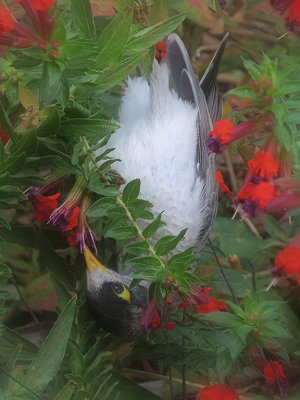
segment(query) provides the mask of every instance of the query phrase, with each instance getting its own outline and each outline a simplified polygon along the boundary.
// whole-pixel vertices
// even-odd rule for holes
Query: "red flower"
[[[209,297],[209,302],[206,304],[202,304],[198,306],[198,311],[197,309],[198,314],[204,314],[212,312],[218,312],[223,309],[226,309],[227,305],[223,302]],[[203,288],[203,292],[208,296],[209,296],[209,292],[213,289],[211,288],[205,287],[207,288]]]
[[[232,196],[232,192],[230,190],[224,182],[223,176],[221,172],[219,171],[217,171],[215,175],[215,178],[218,183],[221,190],[229,196]]]
[[[45,222],[56,207],[57,207],[58,203],[57,199],[59,198],[60,194],[61,193],[56,193],[56,194],[49,196],[47,196],[39,195],[34,202],[34,208],[36,220],[39,222]]]
[[[289,21],[293,24],[300,25],[300,4],[299,0],[294,0],[290,6],[289,11]]]
[[[10,138],[8,134],[1,129],[1,125],[0,128],[0,139],[3,145],[5,145],[8,141]]]
[[[279,168],[279,164],[272,156],[270,152],[266,152],[262,151],[255,155],[254,159],[248,161],[249,170],[252,175],[255,175],[265,179],[269,179],[275,175],[278,172]]]
[[[167,325],[168,326],[168,330],[170,331],[174,330],[176,326],[176,322],[168,322],[168,324],[165,324],[161,326],[161,320],[159,312],[157,308],[156,307],[155,312],[150,325],[153,329],[159,328],[160,329],[167,329]]]
[[[29,0],[32,8],[39,11],[45,11],[49,8],[50,8],[55,4],[55,0]]]
[[[264,375],[267,382],[273,385],[277,383],[277,380],[281,383],[287,383],[287,378],[284,373],[282,365],[278,362],[276,361],[272,361],[267,364],[267,365],[263,370]],[[276,373],[277,379],[276,381],[276,379],[275,375]]]
[[[256,212],[256,208],[263,208],[274,198],[276,194],[274,185],[269,182],[265,181],[260,181],[257,186],[251,182],[244,186],[238,194],[237,198],[243,201],[243,209],[244,213],[250,216],[254,216]]]
[[[69,245],[72,247],[76,248],[77,240],[77,232],[76,230],[72,232],[71,235],[68,236],[67,240]]]
[[[66,218],[66,219],[68,222],[67,227],[66,225],[66,230],[71,230],[76,226],[78,225],[78,216],[80,212],[80,207],[76,206],[72,211]]]
[[[181,293],[180,295],[184,302],[179,305],[178,308],[179,309],[188,307],[192,309],[194,305],[208,304],[209,302],[209,293],[212,289],[213,288],[206,287],[202,289],[201,287],[196,285],[191,286],[192,290],[196,293]]]
[[[211,386],[206,386],[201,390],[199,400],[238,400],[239,398],[238,394],[232,389],[228,387],[226,387],[219,385],[209,385]]]
[[[9,32],[13,30],[14,26],[14,21],[9,11],[4,7],[0,7],[0,35],[4,32]]]
[[[216,121],[213,130],[208,134],[215,139],[220,139],[220,144],[224,144],[230,141],[232,137],[233,133],[234,124],[231,121],[227,119],[223,119],[223,120]]]
[[[297,282],[300,287],[300,248],[293,246],[286,246],[277,256],[275,260],[275,265],[278,269],[287,274],[297,274]]]
[[[167,44],[164,42],[160,41],[155,44],[156,51],[155,52],[155,58],[160,62],[162,58],[168,57],[167,56]]]

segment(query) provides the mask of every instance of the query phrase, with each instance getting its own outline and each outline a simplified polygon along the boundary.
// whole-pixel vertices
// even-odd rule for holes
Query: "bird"
[[[119,112],[119,121],[120,127],[111,137],[106,146],[113,149],[111,157],[122,160],[114,165],[114,170],[127,182],[139,178],[141,182],[140,196],[152,203],[151,212],[156,216],[163,211],[163,218],[166,224],[155,233],[152,239],[155,241],[166,235],[178,235],[181,230],[188,228],[184,237],[175,250],[182,251],[193,246],[197,246],[197,253],[201,253],[212,227],[216,216],[218,199],[218,189],[215,177],[215,154],[206,152],[206,142],[215,122],[222,118],[222,96],[218,93],[217,74],[228,37],[226,33],[200,81],[196,79],[188,53],[180,37],[174,32],[167,37],[167,57],[160,63],[154,59],[152,71],[148,79],[141,77],[129,77]],[[140,325],[140,319],[149,302],[149,284],[142,282],[131,288],[132,278],[103,266],[88,249],[84,253],[87,265],[87,304],[103,328],[119,335],[135,337],[145,335],[145,328]],[[170,89],[170,77],[174,87]]]

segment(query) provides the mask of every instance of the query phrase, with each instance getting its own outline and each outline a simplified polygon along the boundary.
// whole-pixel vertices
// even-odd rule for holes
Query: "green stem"
[[[126,205],[122,200],[119,194],[117,197],[116,195],[116,201],[118,205],[125,209],[126,215],[133,227],[134,226],[136,228],[138,235],[142,240],[147,242],[149,246],[148,251],[160,262],[161,266],[165,267],[165,266],[161,259],[156,253],[154,249],[149,242],[144,236],[141,230],[138,226],[136,222],[132,216],[129,210]]]
[[[154,257],[158,260],[159,260],[161,266],[165,268],[164,264],[161,259],[156,253],[154,249],[149,242],[143,235],[143,234],[141,230],[132,216],[128,208],[121,198],[119,194],[118,196],[115,197],[116,203],[124,209],[127,217],[130,222],[132,226],[134,226],[137,231],[138,235],[142,240],[147,242],[149,246],[148,250],[152,255]],[[96,160],[93,153],[90,150],[90,146],[86,138],[84,136],[81,138],[85,148],[86,152],[89,153],[91,161],[97,169],[98,171],[102,173]]]
[[[124,368],[123,370],[124,372],[132,375],[149,377],[150,378],[154,378],[158,380],[160,379],[162,380],[169,381],[169,376],[167,376],[150,372],[145,371],[141,371],[129,368]],[[185,382],[187,386],[199,389],[201,389],[206,385],[203,385],[188,381]],[[178,378],[173,378],[173,382],[180,384],[182,384],[182,380]]]

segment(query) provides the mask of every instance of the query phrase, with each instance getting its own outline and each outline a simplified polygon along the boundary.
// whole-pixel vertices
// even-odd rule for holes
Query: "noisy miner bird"
[[[199,83],[195,77],[187,50],[178,35],[170,34],[167,40],[167,58],[160,63],[154,60],[153,69],[148,81],[143,77],[128,78],[128,84],[123,97],[119,115],[120,128],[113,134],[108,143],[107,148],[116,148],[110,155],[123,161],[115,164],[115,170],[128,182],[136,178],[141,180],[140,197],[153,203],[151,210],[156,217],[162,211],[166,225],[157,231],[153,239],[157,240],[166,235],[176,235],[183,229],[188,228],[184,239],[179,245],[178,250],[182,251],[191,246],[196,246],[201,251],[214,223],[217,207],[217,183],[215,179],[215,156],[206,151],[207,138],[215,122],[221,118],[222,110],[222,99],[218,92],[217,73],[227,40],[228,33],[224,38]],[[88,268],[87,277],[87,301],[96,318],[105,329],[126,336],[137,336],[145,334],[145,329],[139,323],[143,312],[148,304],[148,286],[141,283],[129,289],[132,278],[106,268],[87,250],[85,255]],[[172,78],[174,89],[169,88],[170,74]]]

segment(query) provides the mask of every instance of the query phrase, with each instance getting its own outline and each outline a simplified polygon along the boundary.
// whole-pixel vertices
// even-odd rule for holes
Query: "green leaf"
[[[188,229],[184,229],[176,236],[169,235],[160,239],[156,242],[154,247],[158,255],[165,255],[172,250],[176,248],[177,244],[183,239],[187,230]]]
[[[17,139],[17,136],[6,113],[3,106],[2,102],[0,102],[0,126],[3,131],[8,134],[13,142],[16,143]]]
[[[151,237],[161,226],[165,225],[165,223],[161,221],[161,217],[162,213],[160,213],[155,220],[148,225],[142,232],[144,237],[147,238]]]
[[[133,226],[111,226],[105,233],[104,237],[109,237],[113,238],[117,240],[122,240],[131,239],[136,237],[137,231],[135,227]]]
[[[135,54],[140,51],[147,49],[159,41],[165,36],[169,34],[175,30],[183,21],[186,17],[186,14],[177,14],[164,21],[162,21],[148,28],[143,29],[131,37],[127,43],[124,48],[124,54],[130,55]]]
[[[287,233],[284,229],[277,221],[273,216],[266,214],[261,217],[265,228],[268,233],[271,237],[280,239],[281,240],[286,243],[289,239],[289,237]]]
[[[74,119],[62,121],[59,129],[56,135],[63,136],[67,136],[73,138],[78,138],[82,136],[89,137],[94,137],[96,136],[98,140],[102,139],[107,135],[113,132],[120,127],[114,123],[105,120],[99,119],[75,118]]]
[[[36,131],[37,136],[40,137],[46,137],[51,135],[55,135],[59,129],[60,125],[60,116],[56,108],[48,108],[47,111],[48,116],[47,117],[38,127]]]
[[[112,62],[117,60],[120,56],[127,41],[132,21],[133,7],[129,7],[123,11],[118,13],[104,30],[101,35],[98,41],[98,47],[99,49],[97,57],[95,61],[98,69],[102,69],[107,66]]]
[[[36,152],[37,144],[37,140],[36,133],[34,132],[30,132],[21,138],[14,147],[12,153],[13,156],[16,157],[15,156],[24,152],[28,158]]]
[[[106,197],[105,197],[98,200],[94,203],[92,205],[89,209],[87,213],[88,218],[89,217],[98,217],[96,218],[102,217],[106,215],[107,211],[115,207],[116,203],[114,198]]]
[[[0,174],[7,172],[11,174],[14,174],[20,171],[23,167],[25,163],[26,157],[25,153],[22,153],[18,155],[9,159],[1,164],[0,169]]]
[[[260,98],[258,94],[256,93],[252,87],[239,87],[232,90],[228,93],[226,94],[230,96],[233,95],[243,98],[248,98],[258,100],[260,100]]]
[[[125,252],[131,255],[133,255],[137,256],[145,252],[149,249],[149,243],[145,241],[141,242],[137,242],[127,245],[125,249]]]
[[[296,81],[297,80],[293,81],[283,82],[279,89],[280,93],[280,95],[285,95],[293,93],[298,92],[300,91],[300,80]]]
[[[89,0],[71,0],[72,21],[75,26],[81,35],[85,38],[89,39],[94,40],[96,36],[96,32],[94,22],[92,11],[91,4]]]
[[[139,194],[140,190],[140,186],[141,184],[140,179],[135,179],[128,183],[123,190],[122,195],[122,201],[127,205],[131,203],[136,200]]]
[[[136,55],[126,59],[122,62],[118,63],[115,67],[106,68],[99,76],[96,82],[100,91],[107,91],[114,86],[121,83],[124,79],[128,77],[128,76],[145,57],[147,52],[137,53]]]
[[[65,354],[71,331],[75,310],[76,298],[72,298],[67,304],[59,316],[49,334],[44,342],[41,346],[38,353],[29,366],[25,375],[23,382],[34,391],[38,393],[42,393],[50,381],[56,376]],[[20,399],[21,400],[23,395],[27,394],[26,389],[18,385],[15,389],[15,400]]]

